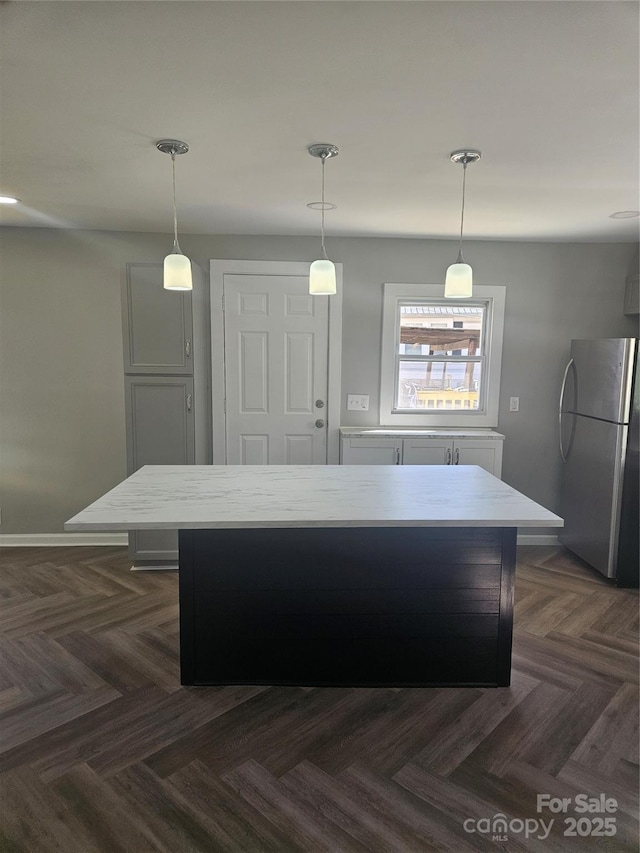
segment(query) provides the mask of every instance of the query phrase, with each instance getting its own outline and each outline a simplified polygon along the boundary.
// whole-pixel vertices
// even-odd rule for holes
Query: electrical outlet
[[[518,412],[519,410],[519,397],[518,397],[512,396],[514,397],[510,397],[509,410],[511,412]]]
[[[368,411],[369,409],[369,395],[363,394],[358,395],[356,394],[347,394],[347,410]]]

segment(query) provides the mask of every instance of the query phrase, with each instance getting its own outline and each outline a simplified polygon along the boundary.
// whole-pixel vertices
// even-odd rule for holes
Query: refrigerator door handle
[[[562,440],[562,422],[564,399],[568,374],[570,369],[574,363],[574,359],[572,357],[566,366],[561,387],[559,405],[559,451],[563,462],[567,463],[567,457],[564,450]]]

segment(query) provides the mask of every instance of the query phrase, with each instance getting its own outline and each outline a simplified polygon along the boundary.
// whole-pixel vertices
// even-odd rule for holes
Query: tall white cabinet
[[[500,479],[502,469],[502,454],[504,435],[490,430],[386,430],[382,429],[366,430],[345,427],[341,429],[341,464],[350,465],[392,464],[411,465],[478,465]]]
[[[210,408],[210,391],[208,379],[209,349],[209,316],[207,283],[203,271],[193,264],[193,289],[192,293],[165,291],[162,285],[163,271],[162,263],[127,263],[122,292],[127,469],[129,475],[146,464],[206,464],[211,461],[209,416]],[[137,567],[165,566],[178,562],[178,531],[156,530],[131,531],[129,538],[129,553]]]

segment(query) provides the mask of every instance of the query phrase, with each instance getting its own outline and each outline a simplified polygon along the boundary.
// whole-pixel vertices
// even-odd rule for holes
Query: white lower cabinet
[[[404,439],[402,442],[403,447],[402,464],[409,465],[443,465],[452,464],[453,456],[453,444],[451,439]]]
[[[502,459],[502,440],[489,440],[467,439],[467,440],[454,442],[453,464],[466,465],[478,465],[499,478],[501,477]]]
[[[379,465],[402,464],[403,441],[388,438],[374,439],[367,439],[354,438],[350,439],[342,439],[341,454],[342,464]]]
[[[374,465],[380,464],[427,465],[478,465],[497,477],[501,477],[502,459],[502,439],[483,439],[470,437],[444,438],[435,437],[415,438],[377,438],[364,436],[343,436],[341,444],[341,463],[349,465],[358,464]]]

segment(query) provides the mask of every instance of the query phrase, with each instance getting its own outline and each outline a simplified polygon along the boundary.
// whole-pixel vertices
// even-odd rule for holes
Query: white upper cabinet
[[[162,264],[150,263],[128,263],[123,298],[124,352],[125,374],[193,374],[193,343],[192,294],[188,292],[165,291],[162,283],[163,269]]]

